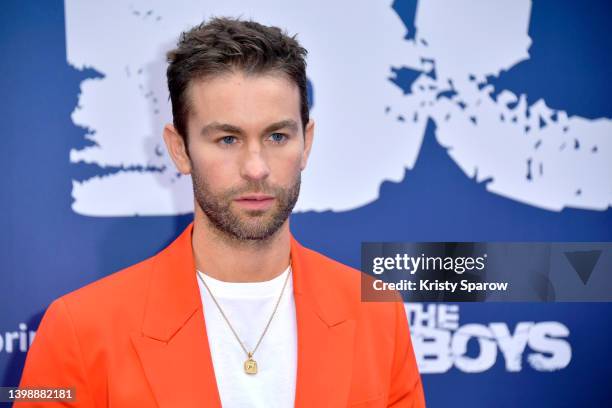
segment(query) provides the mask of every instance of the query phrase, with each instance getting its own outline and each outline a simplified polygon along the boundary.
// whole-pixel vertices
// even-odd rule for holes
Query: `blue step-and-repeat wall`
[[[312,158],[303,176],[303,190],[290,224],[301,243],[358,269],[362,241],[612,241],[612,23],[612,6],[607,0],[464,0],[330,1],[230,0],[130,1],[57,0],[41,2],[3,1],[0,16],[0,107],[0,173],[3,177],[0,213],[0,385],[17,385],[27,350],[44,310],[54,298],[152,255],[169,243],[191,220],[190,179],[176,175],[164,150],[160,129],[171,119],[165,82],[164,52],[172,47],[181,31],[212,15],[242,16],[287,28],[309,49],[308,72],[311,112],[317,124]],[[611,406],[612,350],[612,305],[605,303],[475,303],[467,304],[406,304],[429,407],[598,407]],[[595,268],[585,285],[594,284],[608,271]]]

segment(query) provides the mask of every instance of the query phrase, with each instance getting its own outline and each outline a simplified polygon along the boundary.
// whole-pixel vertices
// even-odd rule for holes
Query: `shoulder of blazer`
[[[299,256],[293,261],[299,268],[299,275],[297,285],[309,297],[314,298],[322,316],[331,325],[347,318],[358,320],[368,320],[370,324],[394,325],[396,314],[396,307],[395,302],[364,302],[361,298],[361,285],[366,284],[372,280],[370,276],[358,270],[343,264],[315,251],[304,247],[292,238],[292,253]]]
[[[61,297],[68,310],[76,328],[90,331],[109,330],[113,328],[119,329],[125,325],[127,329],[134,330],[140,326],[146,302],[148,288],[154,268],[156,256],[152,257],[102,278],[69,293]]]
[[[140,319],[149,295],[150,289],[157,276],[162,275],[169,278],[162,283],[171,292],[174,288],[167,286],[180,279],[172,279],[176,268],[180,267],[184,258],[191,256],[191,238],[192,224],[190,224],[174,241],[155,255],[138,263],[111,274],[63,296],[62,298],[74,313],[84,315],[88,318],[96,318],[115,317],[114,314],[121,313],[123,319],[139,313]]]

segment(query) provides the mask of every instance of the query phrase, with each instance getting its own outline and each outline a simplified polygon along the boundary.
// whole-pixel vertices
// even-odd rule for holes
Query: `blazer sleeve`
[[[28,352],[19,387],[24,388],[31,387],[40,388],[72,388],[76,392],[74,401],[51,402],[47,401],[16,402],[13,407],[22,408],[38,407],[42,408],[57,407],[94,407],[95,405],[87,384],[81,350],[74,326],[67,307],[65,301],[61,298],[54,301],[47,310],[42,319],[33,342]]]
[[[401,301],[393,302],[395,306],[396,324],[396,333],[394,357],[392,368],[391,380],[388,403],[388,407],[401,408],[425,408],[425,400],[421,381],[410,336],[408,324],[405,310]]]

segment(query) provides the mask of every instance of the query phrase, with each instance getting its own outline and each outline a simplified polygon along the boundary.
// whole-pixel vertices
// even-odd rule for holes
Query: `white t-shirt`
[[[244,363],[248,357],[226,323],[202,282],[198,279],[211,355],[222,406],[226,408],[249,407],[294,407],[297,361],[297,330],[292,279],[290,275],[286,287],[276,313],[270,324],[269,328],[253,357],[258,366],[258,373],[252,376],[244,372]],[[246,348],[250,351],[255,347],[268,321],[281,292],[284,282],[291,270],[290,265],[281,275],[269,281],[248,283],[237,283],[220,281],[198,271],[197,273],[203,278]]]

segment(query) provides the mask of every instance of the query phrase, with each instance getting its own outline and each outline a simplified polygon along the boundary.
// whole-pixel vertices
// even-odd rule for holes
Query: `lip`
[[[254,194],[249,194],[238,197],[236,200],[255,200],[259,201],[260,200],[273,199],[274,197],[269,195],[257,193],[252,193]]]
[[[249,194],[240,197],[234,200],[237,204],[246,209],[253,210],[263,210],[267,209],[271,207],[275,199],[273,196],[262,194]]]

